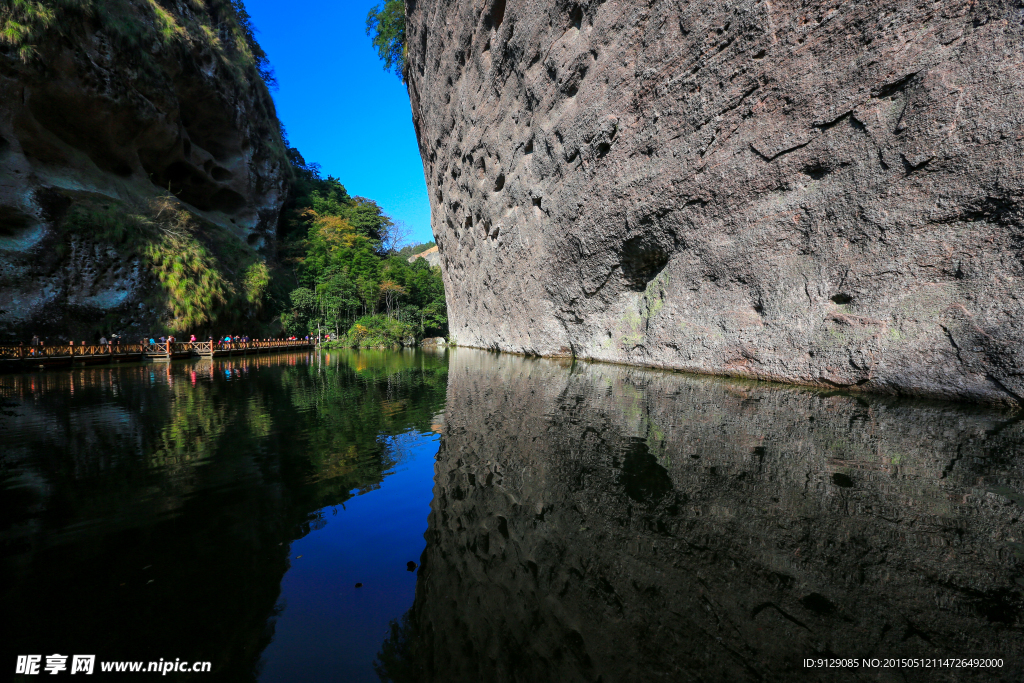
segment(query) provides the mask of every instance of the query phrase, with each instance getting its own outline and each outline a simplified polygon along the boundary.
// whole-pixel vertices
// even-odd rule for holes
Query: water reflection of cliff
[[[241,680],[254,677],[260,654],[273,635],[273,617],[291,541],[322,525],[322,509],[378,486],[401,458],[400,439],[386,438],[412,430],[428,432],[444,402],[446,361],[421,355],[340,352],[324,356],[288,355],[187,363],[137,365],[0,376],[0,395],[14,402],[14,418],[2,418],[0,465],[0,612],[14,627],[2,647],[4,666],[17,654],[94,653],[101,659],[155,660],[167,656],[214,662],[214,679]]]
[[[1024,584],[1024,454],[1024,424],[1012,415],[934,403],[906,402],[694,377],[606,365],[563,365],[459,349],[450,362],[446,425],[436,467],[435,492],[416,600],[408,623],[384,644],[382,663],[393,678],[448,681],[1020,680],[1024,643],[1021,589]],[[804,657],[1002,657],[1006,667],[995,671],[819,671],[803,669]]]

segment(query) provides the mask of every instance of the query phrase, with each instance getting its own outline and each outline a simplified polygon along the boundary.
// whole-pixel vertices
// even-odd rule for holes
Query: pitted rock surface
[[[598,2],[417,0],[408,2],[408,85],[444,271],[452,335],[462,345],[898,393],[1017,403],[1024,394],[1021,239],[1024,234],[1024,5],[1019,0],[887,1],[720,0],[715,2]]]
[[[1022,424],[1010,412],[680,374],[625,366],[519,358],[458,348],[450,356],[448,393],[428,528],[411,621],[410,651],[423,681],[1018,681],[1024,665],[1024,547],[1021,536],[1024,472]],[[998,668],[852,668],[828,671],[803,666],[804,657],[842,658],[1002,657]]]

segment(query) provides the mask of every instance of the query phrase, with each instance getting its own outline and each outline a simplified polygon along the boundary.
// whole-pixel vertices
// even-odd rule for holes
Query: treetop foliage
[[[393,70],[395,74],[404,80],[405,52],[405,5],[404,0],[387,0],[383,6],[376,5],[368,12],[366,20],[366,34],[371,37],[371,41],[384,65],[385,71]]]
[[[376,346],[447,332],[447,317],[440,269],[430,267],[423,259],[408,264],[406,250],[395,250],[396,226],[373,200],[350,195],[337,177],[322,177],[319,165],[307,163],[299,152],[292,148],[289,153],[295,173],[295,199],[288,213],[283,253],[293,266],[299,286],[290,293],[291,310],[281,316],[288,333],[297,335],[329,333],[351,345]]]
[[[436,246],[436,242],[432,240],[428,242],[414,245],[408,245],[403,247],[397,252],[399,256],[401,256],[407,259],[412,256],[422,253]]]

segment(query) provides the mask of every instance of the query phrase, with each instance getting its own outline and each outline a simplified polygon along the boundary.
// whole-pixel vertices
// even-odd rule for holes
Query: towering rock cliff
[[[407,77],[446,281],[452,334],[460,344],[547,355],[562,355],[820,385],[1010,402],[1024,398],[1024,309],[1019,293],[1024,215],[1024,8],[1020,0],[844,1],[751,0],[618,2],[408,0]]]
[[[148,224],[157,237],[172,213],[178,230],[188,222],[201,249],[224,268],[218,276],[230,281],[230,267],[251,265],[276,228],[287,180],[287,160],[273,103],[260,74],[259,48],[251,38],[251,29],[229,0],[84,0],[74,3],[7,3],[0,11],[3,32],[0,53],[0,335],[90,331],[103,319],[105,333],[142,331],[174,314],[164,309],[169,293],[161,290],[155,264],[132,232]],[[224,265],[224,252],[235,253],[234,263]]]

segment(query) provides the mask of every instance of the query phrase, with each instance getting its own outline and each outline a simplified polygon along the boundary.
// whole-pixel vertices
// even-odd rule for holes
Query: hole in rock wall
[[[539,209],[541,209],[542,203],[542,197],[533,197],[532,200],[533,206],[534,206]]]
[[[642,503],[655,504],[672,491],[673,483],[667,471],[650,452],[645,442],[639,439],[630,441],[623,456],[618,482],[628,496],[635,501]]]
[[[0,237],[11,237],[30,227],[33,221],[31,217],[20,210],[14,207],[0,205]]]
[[[164,168],[161,174],[166,181],[170,186],[171,191],[177,194],[183,190],[186,185],[200,185],[207,182],[203,174],[199,173],[198,169],[183,161],[175,161]]]
[[[41,188],[34,193],[33,197],[36,205],[40,208],[44,220],[51,222],[56,222],[62,220],[72,205],[72,200],[60,191],[50,188]],[[104,209],[109,208],[104,205]]]
[[[662,271],[669,261],[669,254],[658,245],[650,243],[642,236],[629,239],[624,243],[620,257],[620,266],[628,287],[636,291],[643,291],[649,282],[655,278]]]
[[[495,180],[494,187],[494,191],[498,192],[502,190],[505,184],[505,177],[503,173],[499,173]]]
[[[570,17],[571,25],[578,30],[582,28],[583,13],[583,9],[579,6],[575,6],[570,13]]]
[[[481,157],[472,162],[474,167],[480,176],[484,175],[486,172],[486,163],[484,158]]]
[[[853,480],[847,475],[842,473],[837,472],[832,474],[832,480],[835,485],[840,487],[849,488],[854,486]]]
[[[801,172],[814,180],[818,180],[829,174],[832,170],[828,165],[820,161],[816,161],[801,168]]]
[[[841,305],[848,304],[853,300],[851,296],[844,294],[840,293],[831,297],[831,301],[837,304]]]
[[[209,208],[205,210],[221,211],[229,214],[238,212],[245,206],[246,202],[245,198],[240,194],[232,190],[224,188],[215,193],[208,203]]]
[[[178,159],[164,166],[165,161],[143,157],[143,164],[154,185],[169,191],[183,201],[203,211],[221,211],[229,214],[236,213],[245,207],[246,201],[242,195],[230,189],[218,187],[203,170],[183,160]],[[220,182],[231,177],[231,171],[211,164],[208,170],[210,174]]]
[[[500,28],[504,18],[506,7],[506,0],[496,0],[492,6],[490,13],[492,26],[496,29]]]
[[[532,154],[534,150],[534,142],[532,138],[526,142],[524,149],[524,154]]]
[[[800,600],[800,602],[805,608],[819,615],[826,615],[834,613],[837,609],[835,605],[824,596],[818,593],[811,593]]]

